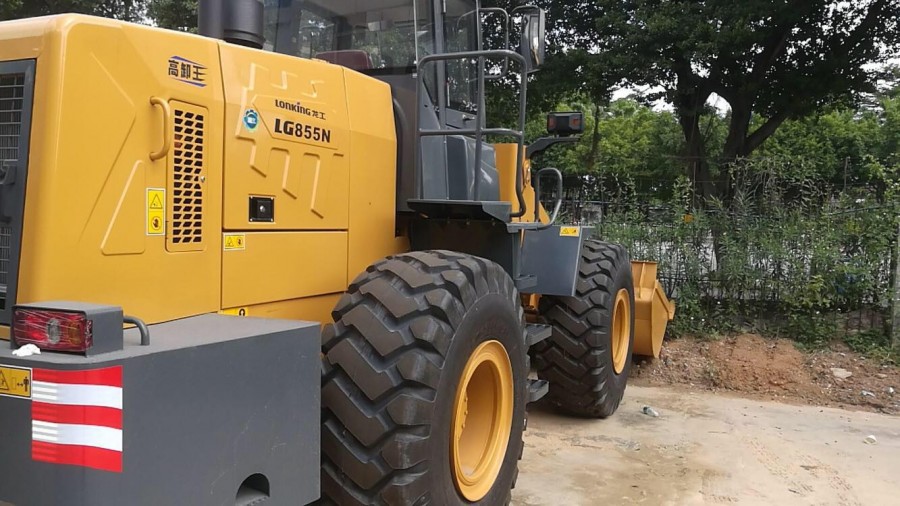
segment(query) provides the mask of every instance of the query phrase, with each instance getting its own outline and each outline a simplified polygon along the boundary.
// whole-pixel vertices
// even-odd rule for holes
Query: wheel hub
[[[613,311],[611,339],[613,366],[616,374],[621,374],[625,367],[627,359],[629,343],[631,334],[631,303],[628,290],[624,288],[617,293]]]
[[[499,341],[488,341],[481,344],[471,355],[462,373],[456,396],[454,407],[451,440],[451,466],[456,487],[465,499],[475,502],[483,499],[492,488],[501,470],[508,446],[511,432],[514,398],[513,377],[511,363],[505,347]]]

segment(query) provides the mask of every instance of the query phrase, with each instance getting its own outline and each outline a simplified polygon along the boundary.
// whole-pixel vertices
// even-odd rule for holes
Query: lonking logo
[[[276,107],[282,109],[287,110],[292,112],[301,113],[303,106],[299,101],[295,102],[290,102],[282,100],[276,99],[275,102]]]
[[[275,106],[280,109],[296,113],[323,120],[326,120],[326,113],[302,105],[299,101],[295,102],[291,102],[283,100],[277,99],[275,101]]]

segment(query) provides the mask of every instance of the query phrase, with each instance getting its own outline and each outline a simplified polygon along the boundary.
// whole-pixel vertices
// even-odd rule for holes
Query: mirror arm
[[[556,145],[566,143],[578,143],[581,139],[581,135],[573,135],[575,136],[561,137],[542,137],[537,139],[526,148],[526,158],[530,160],[541,154],[548,149]]]

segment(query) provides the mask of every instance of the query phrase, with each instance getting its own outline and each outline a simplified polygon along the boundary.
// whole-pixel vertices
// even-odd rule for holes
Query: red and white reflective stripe
[[[69,371],[34,369],[33,381],[37,381],[60,384],[85,385],[96,385],[122,388],[122,368],[119,366],[108,368],[91,370]]]
[[[122,410],[105,407],[58,405],[40,402],[34,402],[32,406],[32,417],[34,421],[68,424],[101,426],[118,429],[122,429]]]
[[[122,473],[122,453],[93,447],[85,446],[62,445],[37,441],[32,442],[32,455],[34,460],[56,464],[80,466],[106,471]]]
[[[34,381],[32,385],[33,399],[40,402],[61,405],[90,405],[122,409],[122,389],[114,387],[91,385],[56,384],[39,381]]]
[[[122,367],[112,367],[103,369],[84,371],[56,371],[37,369],[33,371],[32,438],[32,456],[34,460],[54,463],[80,466],[115,472],[122,472],[123,420]]]
[[[118,429],[88,425],[62,424],[33,420],[32,425],[33,441],[80,446],[90,446],[120,452],[122,451],[122,431]]]

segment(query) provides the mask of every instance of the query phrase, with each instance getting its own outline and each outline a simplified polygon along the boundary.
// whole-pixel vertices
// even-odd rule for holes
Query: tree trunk
[[[747,151],[747,136],[752,116],[751,109],[739,101],[733,101],[728,134],[724,145],[719,167],[720,173],[721,190],[719,195],[725,207],[729,208],[735,195],[735,175],[736,163],[749,155]]]
[[[700,83],[690,70],[689,61],[679,61],[678,78],[674,92],[673,101],[685,141],[685,155],[687,163],[687,174],[693,183],[695,195],[699,190],[700,196],[698,203],[696,194],[694,205],[703,206],[708,198],[716,195],[716,187],[713,180],[707,155],[706,140],[701,132],[700,121],[705,111],[706,103],[712,91]]]
[[[705,139],[703,137],[699,126],[700,120],[700,114],[679,114],[679,120],[684,136],[686,149],[685,153],[687,173],[694,185],[695,192],[693,206],[702,206],[707,198],[716,196],[716,189],[706,155]]]
[[[600,104],[594,103],[594,124],[591,141],[591,146],[586,164],[589,173],[593,173],[595,169],[595,165],[597,160],[597,156],[599,149],[600,136],[599,132],[601,108]]]
[[[894,243],[892,279],[892,289],[891,314],[891,332],[892,340],[891,349],[895,351],[900,351],[900,226],[898,226],[896,241]]]

